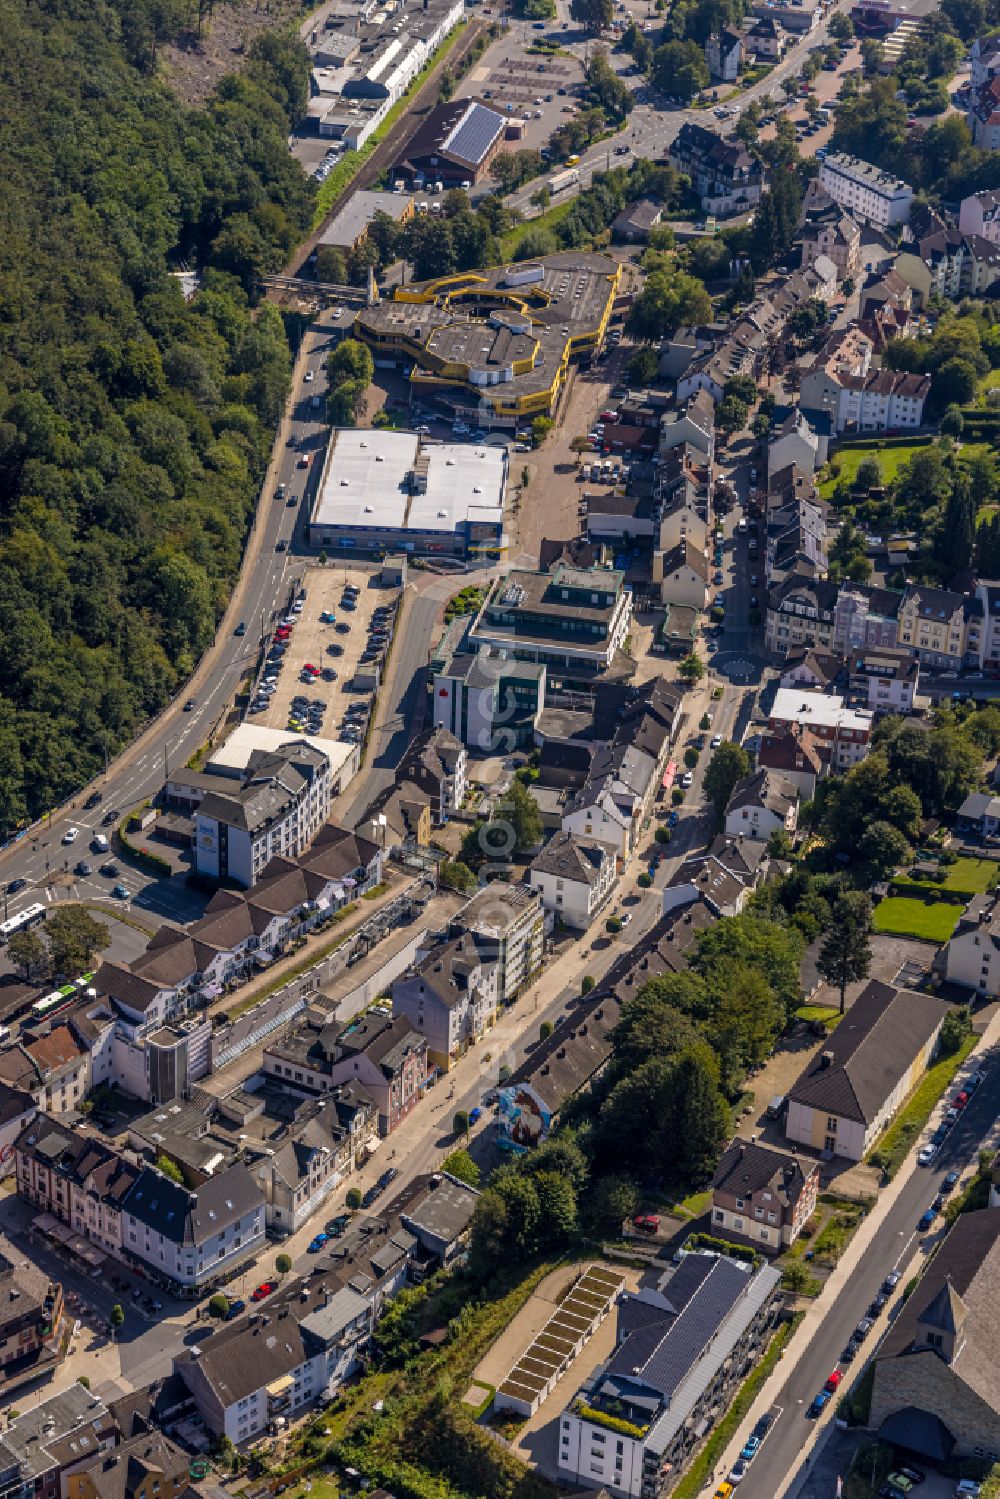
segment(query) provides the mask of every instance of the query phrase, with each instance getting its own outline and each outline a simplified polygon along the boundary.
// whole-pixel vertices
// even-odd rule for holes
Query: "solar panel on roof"
[[[443,143],[442,150],[478,165],[489,150],[503,126],[503,118],[483,105],[473,104],[456,125]]]

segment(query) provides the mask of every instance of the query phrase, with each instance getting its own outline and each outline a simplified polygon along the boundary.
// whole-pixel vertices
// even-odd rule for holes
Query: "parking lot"
[[[307,568],[299,596],[277,626],[262,675],[262,684],[250,706],[250,721],[269,727],[358,742],[363,736],[374,697],[375,676],[370,675],[383,663],[391,639],[399,589],[380,586],[377,567],[331,565]],[[357,680],[359,673],[371,677],[365,685]]]
[[[501,150],[538,149],[544,147],[553,131],[578,110],[579,102],[575,95],[584,75],[582,65],[576,57],[569,55],[549,57],[529,52],[526,42],[509,33],[488,48],[480,62],[462,82],[462,96],[481,98],[522,126],[520,139],[504,142]]]

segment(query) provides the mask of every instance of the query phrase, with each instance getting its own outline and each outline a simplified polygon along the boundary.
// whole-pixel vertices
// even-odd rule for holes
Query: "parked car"
[[[307,1247],[307,1253],[311,1254],[315,1254],[321,1251],[328,1241],[328,1235],[322,1232],[316,1234]]]
[[[638,1231],[649,1234],[654,1235],[659,1231],[660,1224],[660,1220],[657,1215],[648,1213],[640,1213],[635,1216],[633,1220],[634,1226]]]
[[[750,1434],[740,1454],[741,1459],[745,1462],[750,1462],[756,1454],[761,1445],[761,1439],[753,1433]]]
[[[871,1331],[874,1324],[872,1320],[868,1318],[862,1318],[856,1328],[852,1338],[858,1342],[863,1341]]]
[[[886,1277],[883,1283],[883,1291],[890,1294],[900,1282],[902,1278],[902,1271],[893,1269]]]
[[[351,1221],[351,1215],[348,1213],[338,1215],[325,1224],[325,1231],[329,1238],[338,1238],[342,1236]]]
[[[947,1174],[942,1183],[942,1192],[947,1193],[951,1192],[957,1184],[961,1176],[958,1171],[953,1170]]]
[[[919,1231],[924,1232],[928,1230],[932,1225],[936,1217],[936,1213],[933,1207],[929,1207],[921,1216],[917,1226]]]
[[[806,1414],[808,1419],[817,1419],[822,1413],[831,1398],[829,1393],[824,1390],[818,1393],[809,1407]]]
[[[834,1393],[844,1377],[842,1373],[839,1369],[834,1369],[828,1377],[824,1386],[824,1390],[830,1394]]]
[[[246,1302],[239,1297],[230,1302],[224,1318],[227,1322],[233,1320],[246,1309]]]
[[[251,1296],[251,1300],[256,1303],[261,1302],[274,1292],[276,1288],[277,1282],[265,1281],[260,1284],[254,1291]]]
[[[112,894],[114,898],[123,901],[129,901],[129,892],[127,887],[122,884],[116,884],[113,889]]]

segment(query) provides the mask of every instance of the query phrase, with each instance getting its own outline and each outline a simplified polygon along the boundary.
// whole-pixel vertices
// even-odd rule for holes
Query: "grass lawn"
[[[341,1490],[335,1480],[322,1476],[311,1476],[293,1487],[284,1491],[284,1499],[339,1499]]]
[[[894,446],[881,449],[874,447],[841,448],[832,455],[832,461],[839,464],[840,472],[821,483],[820,490],[822,498],[829,498],[841,480],[853,481],[861,464],[872,458],[878,462],[883,483],[887,483],[895,478],[898,471],[915,453],[928,444],[914,443]]]
[[[554,205],[534,218],[525,221],[517,225],[501,237],[501,246],[503,261],[513,259],[520,244],[527,234],[536,230],[552,228],[566,217],[576,200],[571,198],[563,202]]]
[[[950,1085],[958,1069],[972,1051],[978,1039],[975,1035],[969,1035],[958,1051],[942,1059],[929,1068],[877,1145],[868,1155],[869,1164],[881,1167],[887,1177],[893,1177],[924,1127],[934,1107]]]
[[[995,885],[1000,875],[1000,866],[995,860],[966,857],[960,857],[954,865],[945,866],[946,877],[942,884],[935,883],[935,888],[953,891],[968,891],[972,893],[985,893]]]
[[[712,1194],[710,1189],[692,1194],[674,1205],[671,1211],[679,1217],[695,1219],[703,1215],[708,1209],[711,1202]]]
[[[876,931],[930,940],[940,944],[949,940],[962,913],[962,907],[942,902],[926,901],[911,897],[890,897],[879,903],[874,914],[874,927]]]
[[[831,1007],[805,1004],[797,1008],[795,1012],[795,1018],[808,1023],[819,1021],[824,1023],[830,1030],[842,1019],[838,1007]]]

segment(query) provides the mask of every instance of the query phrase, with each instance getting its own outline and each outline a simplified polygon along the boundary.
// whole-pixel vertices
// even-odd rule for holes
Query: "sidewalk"
[[[739,1454],[747,1432],[761,1415],[777,1403],[777,1398],[822,1323],[835,1306],[838,1297],[855,1272],[863,1256],[903,1190],[919,1167],[916,1142],[897,1175],[889,1185],[880,1191],[876,1206],[862,1223],[820,1294],[809,1306],[794,1336],[741,1424],[739,1435],[734,1438],[714,1466],[714,1474],[724,1476],[728,1473]],[[801,1464],[829,1435],[835,1416],[836,1403],[834,1399],[821,1417],[804,1432],[799,1455],[799,1466],[787,1475],[774,1497],[779,1499],[806,1479]],[[993,1018],[964,1066],[971,1068],[975,1059],[1000,1042],[1000,1016],[999,1012]],[[927,1260],[916,1239],[916,1247],[904,1270],[904,1280]],[[944,1098],[932,1114],[929,1124],[938,1122],[946,1106]]]

